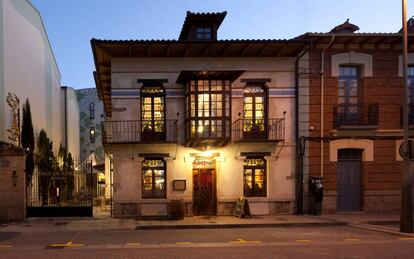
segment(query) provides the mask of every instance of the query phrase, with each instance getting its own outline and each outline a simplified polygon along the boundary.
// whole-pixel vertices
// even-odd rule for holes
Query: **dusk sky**
[[[351,23],[358,25],[361,32],[397,32],[401,27],[401,0],[349,0],[345,1],[335,0],[254,0],[31,0],[41,14],[62,76],[62,84],[76,88],[82,88],[95,87],[92,74],[95,69],[90,44],[90,38],[109,39],[177,39],[181,29],[187,10],[195,12],[207,12],[228,11],[227,16],[221,26],[218,35],[219,39],[288,39],[307,32],[325,32],[349,18]],[[414,1],[408,0],[408,18],[414,14]]]

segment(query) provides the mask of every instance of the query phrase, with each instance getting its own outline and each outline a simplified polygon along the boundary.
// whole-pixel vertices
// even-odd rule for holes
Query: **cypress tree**
[[[34,156],[33,154],[35,146],[34,134],[31,113],[30,104],[27,98],[23,108],[23,112],[21,136],[21,143],[26,153],[25,162],[25,168],[27,183],[31,183],[31,178],[33,174],[35,164],[34,163]]]

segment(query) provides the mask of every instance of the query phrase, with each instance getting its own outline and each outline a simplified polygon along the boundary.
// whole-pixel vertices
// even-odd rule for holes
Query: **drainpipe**
[[[299,135],[299,60],[307,53],[308,53],[312,46],[310,46],[296,57],[295,64],[295,87],[296,85],[295,94],[295,133],[296,151],[295,155],[296,167],[296,186],[295,190],[296,210],[296,214],[303,215],[303,171],[302,160],[303,162],[302,152],[300,152],[301,146],[301,141]]]
[[[323,177],[324,167],[324,140],[323,142],[324,134],[324,79],[325,59],[324,61],[325,55],[325,51],[329,48],[330,48],[333,43],[335,39],[335,34],[331,35],[331,39],[327,46],[322,50],[321,55],[321,67],[320,74],[321,76],[320,91],[321,104],[320,109],[320,139],[321,137],[320,144],[320,176]]]

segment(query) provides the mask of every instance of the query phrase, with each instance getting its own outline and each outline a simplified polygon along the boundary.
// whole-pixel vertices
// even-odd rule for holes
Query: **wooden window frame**
[[[266,138],[267,134],[268,114],[268,90],[265,84],[255,83],[247,83],[243,89],[243,133],[247,133],[251,131],[245,131],[245,120],[250,119],[245,117],[245,107],[246,103],[245,101],[245,97],[253,97],[252,108],[252,114],[253,116],[252,119],[254,125],[256,118],[255,114],[256,110],[255,104],[256,104],[255,98],[258,97],[263,97],[264,103],[264,111],[263,109],[264,117],[264,127],[263,134]],[[259,87],[264,91],[261,93],[247,93],[246,94],[245,89],[249,87]]]
[[[186,118],[189,124],[189,138],[204,139],[231,139],[231,81],[223,79],[192,79],[187,84],[187,114]],[[198,116],[199,110],[198,103],[199,105],[199,95],[207,93],[209,100],[209,108],[208,112],[209,116]],[[212,95],[221,95],[221,116],[212,117]],[[208,136],[200,136],[198,130],[199,126],[204,126],[203,121],[209,121],[209,129]],[[221,136],[217,136],[217,130],[215,135],[212,134],[211,125],[212,121],[216,122],[221,121]],[[221,81],[222,86],[221,90],[212,90],[212,81]],[[204,90],[204,84],[203,86],[203,90],[200,90],[201,81],[208,81],[208,90]],[[195,121],[195,132],[192,131],[192,121]],[[194,115],[193,117],[191,106],[194,102]],[[193,101],[190,96],[195,96]],[[228,89],[226,89],[226,84],[228,84]],[[191,86],[194,81],[194,87]],[[228,111],[228,115],[226,115],[227,109]],[[217,123],[215,128],[217,129]],[[227,95],[228,101],[226,98]]]
[[[148,157],[143,160],[141,164],[142,166],[141,172],[142,172],[141,180],[142,182],[141,186],[142,194],[142,198],[145,199],[166,199],[167,197],[167,167],[166,162],[163,158],[159,157]],[[144,186],[144,182],[145,170],[149,170],[147,169],[156,170],[163,170],[164,172],[164,188],[165,189],[161,190],[160,189],[161,195],[157,195],[155,192],[155,180],[155,175],[153,171],[152,174],[152,182],[151,191],[145,191]],[[144,162],[147,160],[160,160],[162,161],[164,166],[160,167],[148,167],[144,166]]]
[[[94,120],[95,118],[95,102],[91,102],[90,104],[89,102],[89,111],[90,115],[89,113],[90,116],[89,116],[91,120]]]
[[[357,65],[340,64],[339,68],[338,85],[337,95],[338,93],[338,103],[341,104],[350,104],[349,100],[349,93],[346,92],[349,91],[349,85],[351,80],[356,80],[357,84],[357,104],[359,104],[362,102],[363,98],[362,94],[363,94],[361,74],[361,67]],[[344,88],[345,94],[343,97],[345,101],[343,103],[339,103],[340,96],[339,93],[339,81],[345,81],[345,90]],[[341,74],[341,68],[352,68],[356,69],[356,75],[345,75]]]
[[[143,116],[144,108],[144,99],[147,98],[151,98],[151,119],[152,133],[161,135],[156,137],[153,139],[157,139],[161,140],[165,138],[166,134],[166,90],[164,86],[159,84],[154,84],[150,83],[152,84],[144,84],[144,85],[140,90],[140,107],[141,115],[140,113],[141,119],[141,134],[144,134],[144,126],[143,122],[146,120]],[[155,114],[154,105],[154,98],[155,98],[159,96],[162,100],[163,106],[162,114],[163,120],[163,131],[159,132],[155,131],[155,117],[154,112]],[[150,88],[161,88],[163,92],[157,93],[145,93],[144,90]],[[151,134],[151,132],[148,133]]]
[[[267,197],[267,161],[264,156],[247,156],[246,159],[262,159],[264,160],[264,164],[260,166],[248,166],[244,165],[245,159],[243,162],[243,191],[244,197]],[[263,178],[264,176],[263,183],[263,189],[260,194],[255,188],[255,169],[263,169],[264,171]],[[245,179],[246,169],[251,169],[252,171],[252,186],[250,192],[246,188],[247,184],[246,186]]]

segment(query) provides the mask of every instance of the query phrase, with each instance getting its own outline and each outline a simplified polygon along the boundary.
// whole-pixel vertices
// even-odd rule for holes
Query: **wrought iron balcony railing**
[[[373,104],[339,104],[334,106],[334,127],[339,128],[345,126],[377,126],[379,119],[379,106],[378,102]]]
[[[178,138],[177,127],[178,120],[131,120],[127,121],[106,121],[102,122],[102,136],[104,145],[120,143],[136,143],[167,142],[177,142]]]
[[[272,119],[263,120],[239,119],[234,122],[232,126],[232,138],[234,142],[243,141],[283,141],[285,138],[285,118],[270,118]]]

